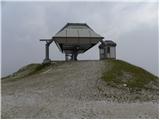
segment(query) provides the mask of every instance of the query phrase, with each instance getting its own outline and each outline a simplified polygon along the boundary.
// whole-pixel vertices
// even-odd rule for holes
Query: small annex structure
[[[116,43],[110,40],[107,40],[105,41],[99,45],[100,59],[100,60],[105,59],[109,59],[107,58],[112,59],[116,59]]]
[[[43,63],[47,63],[51,62],[50,58],[49,57],[49,48],[50,44],[54,41],[57,46],[62,53],[65,53],[65,60],[67,61],[72,60],[76,61],[77,59],[78,54],[84,53],[85,52],[94,46],[99,42],[101,42],[101,44],[99,47],[101,52],[102,47],[104,49],[106,48],[102,46],[105,46],[106,44],[107,43],[103,41],[104,37],[103,37],[98,34],[91,28],[85,23],[68,23],[59,31],[50,39],[40,39],[40,41],[44,41],[46,42],[45,47],[45,58],[43,62]],[[99,57],[102,58],[104,57]]]

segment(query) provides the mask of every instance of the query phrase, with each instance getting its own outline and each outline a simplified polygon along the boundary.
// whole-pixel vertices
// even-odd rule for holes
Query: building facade
[[[116,43],[110,40],[107,40],[105,41],[99,45],[100,60],[105,59],[116,59]]]

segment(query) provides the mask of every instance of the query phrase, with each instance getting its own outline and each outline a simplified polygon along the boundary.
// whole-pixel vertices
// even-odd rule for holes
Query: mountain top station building
[[[47,63],[52,61],[49,58],[49,48],[50,44],[54,41],[57,46],[62,53],[65,53],[65,60],[67,61],[72,60],[76,61],[77,59],[78,54],[84,53],[85,52],[94,46],[98,43],[101,42],[101,44],[99,47],[101,52],[100,53],[100,59],[111,58],[115,58],[115,55],[117,54],[112,55],[113,53],[115,53],[115,49],[114,49],[111,48],[116,46],[107,46],[111,44],[109,44],[103,41],[104,37],[103,37],[98,34],[91,28],[86,24],[84,23],[67,23],[65,26],[50,39],[40,39],[40,41],[44,41],[46,42],[45,49],[45,58],[43,62],[43,63]],[[107,55],[105,54],[103,55],[102,49],[109,49],[107,48],[110,47],[110,51],[107,52],[111,52],[110,57],[109,57],[108,53]],[[112,50],[114,50],[114,52],[113,52]],[[108,47],[104,47],[105,46],[106,46]],[[103,50],[105,51],[107,50]]]

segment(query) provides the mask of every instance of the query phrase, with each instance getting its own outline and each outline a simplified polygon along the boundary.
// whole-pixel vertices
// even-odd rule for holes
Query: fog
[[[86,23],[96,32],[105,38],[104,40],[110,39],[117,43],[116,53],[117,55],[117,59],[120,59],[141,67],[154,74],[158,76],[158,67],[159,63],[158,56],[158,33],[158,2],[111,2],[106,2],[1,2],[2,12],[2,76],[8,75],[16,71],[23,66],[32,63],[40,63],[43,61],[45,54],[44,48],[45,46],[44,42],[38,41],[42,38],[50,38],[56,34],[65,24],[69,22],[78,23]],[[99,53],[98,44],[83,54],[79,55],[78,60],[99,59]],[[50,58],[53,60],[64,60],[64,55],[58,49],[54,42],[50,45]]]

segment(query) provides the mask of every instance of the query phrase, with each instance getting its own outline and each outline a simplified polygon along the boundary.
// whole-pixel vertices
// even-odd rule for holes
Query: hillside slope
[[[33,64],[25,67],[13,75],[6,78],[2,81],[2,118],[158,118],[158,78],[152,75],[145,71],[141,70],[139,71],[144,71],[140,74],[148,74],[152,79],[142,85],[150,87],[134,86],[129,86],[126,81],[129,80],[133,80],[133,76],[131,72],[127,72],[127,76],[122,75],[123,72],[117,73],[115,78],[113,77],[115,63],[116,62],[120,63],[122,61],[79,61],[75,62],[57,62],[50,65]],[[128,79],[128,76],[132,76],[132,79]],[[107,76],[110,71],[113,71],[109,74],[112,76]],[[117,80],[122,81],[117,83]],[[123,69],[126,71],[126,68]],[[145,79],[144,77],[141,79]]]

